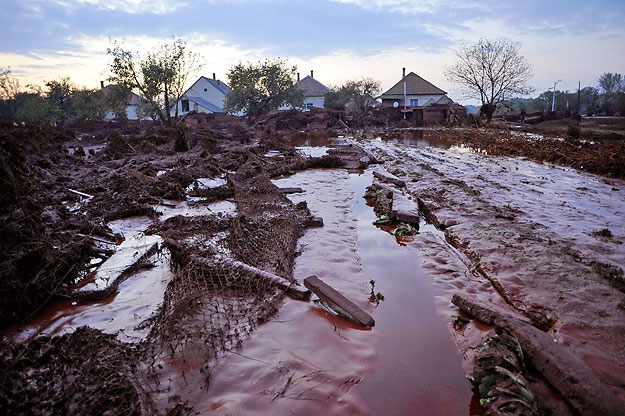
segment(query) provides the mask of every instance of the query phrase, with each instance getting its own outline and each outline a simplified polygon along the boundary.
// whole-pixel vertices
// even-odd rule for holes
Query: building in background
[[[226,94],[232,90],[225,83],[216,78],[215,72],[212,79],[202,76],[183,94],[176,104],[171,107],[171,115],[175,115],[176,109],[178,105],[178,114],[183,115],[193,111],[200,113],[224,113],[223,107]]]
[[[403,68],[402,75],[402,79],[379,97],[382,101],[382,105],[386,106],[407,107],[412,107],[425,106],[433,104],[445,104],[454,103],[446,96],[446,92],[411,71],[407,76],[405,73],[405,68]]]

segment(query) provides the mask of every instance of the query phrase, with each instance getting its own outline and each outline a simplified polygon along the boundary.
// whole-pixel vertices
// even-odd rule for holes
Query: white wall
[[[325,108],[325,97],[306,97],[304,101],[304,105],[311,104],[317,108]],[[279,110],[288,110],[293,108],[289,105],[285,105],[279,108],[277,109]],[[306,108],[304,111],[308,111]]]
[[[436,95],[407,95],[406,100],[407,98],[407,105],[410,105],[411,99],[418,99],[418,103],[417,105],[421,106],[431,99],[437,100],[444,96],[443,94],[438,94]]]
[[[138,119],[137,114],[137,106],[133,105],[130,105],[126,107],[126,115],[127,119],[132,120],[136,120]],[[112,112],[108,112],[103,119],[107,120],[111,120],[116,118],[114,114]],[[141,120],[150,120],[153,118],[149,117],[145,117]]]
[[[437,100],[444,96],[444,94],[426,95],[413,95],[407,94],[406,99],[406,105],[410,107],[410,99],[418,99],[418,106],[421,106],[431,99]],[[403,95],[392,95],[383,97],[384,100],[390,100],[397,101],[403,107]]]
[[[210,83],[205,77],[202,77],[196,81],[186,93],[187,96],[196,97],[194,96],[200,97],[220,108],[223,108],[225,96],[222,92]],[[178,108],[178,114],[183,115],[181,100],[179,100],[177,104]],[[210,111],[200,106],[197,111],[200,112],[210,112]],[[194,111],[194,105],[192,101],[189,104],[189,111]],[[173,115],[175,114],[175,106],[170,113]]]
[[[306,105],[312,104],[314,107],[319,108],[325,108],[325,97],[308,97],[304,100]]]

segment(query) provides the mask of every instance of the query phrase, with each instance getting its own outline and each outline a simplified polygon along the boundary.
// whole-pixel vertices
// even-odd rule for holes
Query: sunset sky
[[[531,82],[537,94],[552,86],[554,81],[562,79],[557,89],[574,90],[578,83],[596,86],[598,76],[604,72],[625,72],[625,2],[602,0],[592,2],[576,0],[492,2],[424,0],[360,0],[256,1],[234,0],[219,1],[107,0],[2,0],[0,55],[0,68],[9,67],[22,84],[41,84],[45,81],[67,75],[78,85],[95,87],[106,77],[109,59],[105,51],[112,39],[124,39],[126,47],[134,52],[142,52],[173,36],[185,40],[190,48],[202,55],[205,66],[201,74],[225,79],[227,71],[234,63],[280,56],[297,65],[303,76],[314,70],[316,79],[327,85],[341,85],[345,80],[371,77],[380,81],[385,90],[400,79],[402,66],[415,72],[448,92],[451,99],[467,103],[458,93],[458,87],[445,80],[443,69],[453,62],[453,51],[459,44],[476,42],[480,37],[493,38],[504,37],[522,43],[521,53],[533,64],[535,74]]]

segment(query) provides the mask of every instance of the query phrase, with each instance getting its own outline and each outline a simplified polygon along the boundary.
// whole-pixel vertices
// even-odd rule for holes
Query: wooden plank
[[[322,281],[318,277],[313,275],[304,279],[304,284],[310,291],[314,293],[325,303],[339,314],[360,325],[366,327],[371,327],[375,325],[375,321],[372,317],[351,301],[333,288]]]
[[[307,219],[304,224],[306,228],[319,227],[323,227],[324,223],[323,218],[318,216],[312,216]]]
[[[370,151],[364,148],[362,148],[362,149],[369,158],[369,164],[380,164],[380,162],[374,154]]]
[[[128,173],[132,176],[138,180],[142,182],[154,182],[156,178],[151,177],[133,169],[128,169]]]
[[[68,191],[69,191],[80,196],[88,199],[92,199],[93,197],[93,195],[88,194],[69,188],[68,187]]]
[[[301,188],[297,187],[286,187],[282,188],[279,188],[279,191],[284,194],[302,193],[305,191]]]
[[[90,281],[75,288],[73,297],[88,300],[99,300],[107,298],[115,292],[120,283],[124,281],[129,275],[136,271],[143,260],[148,258],[158,250],[159,244],[163,239],[159,236],[146,236],[142,234],[137,234],[121,244],[116,252],[98,267]]]
[[[373,175],[380,180],[384,182],[391,183],[400,187],[404,187],[405,186],[405,182],[396,176],[386,171],[379,168],[373,171]]]
[[[298,282],[293,282],[275,274],[235,260],[229,259],[222,259],[221,262],[233,268],[247,271],[257,276],[271,281],[286,292],[290,296],[299,300],[307,300],[310,296],[310,292],[301,287]]]

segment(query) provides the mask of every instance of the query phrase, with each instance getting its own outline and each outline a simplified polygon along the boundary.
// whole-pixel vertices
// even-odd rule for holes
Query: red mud
[[[624,400],[623,341],[625,242],[624,181],[580,173],[571,167],[622,178],[622,143],[533,138],[500,130],[459,129],[359,132],[362,146],[374,152],[389,170],[407,183],[404,194],[435,227],[421,220],[418,234],[396,238],[389,233],[393,226],[375,227],[373,209],[365,204],[364,189],[373,182],[369,171],[349,174],[343,169],[306,171],[275,181],[283,187],[301,186],[306,192],[285,198],[268,177],[319,167],[363,169],[371,159],[348,140],[330,141],[343,125],[339,114],[285,112],[254,119],[197,115],[185,117],[174,130],[138,123],[75,123],[56,130],[48,127],[4,129],[0,135],[3,179],[0,216],[2,264],[0,310],[3,326],[23,323],[15,339],[4,334],[0,360],[3,371],[0,410],[59,409],[63,400],[67,414],[91,413],[101,403],[123,403],[123,414],[189,414],[193,411],[220,414],[479,414],[480,410],[465,376],[472,373],[476,346],[492,328],[471,319],[449,303],[453,294],[460,294],[540,327],[589,367],[602,385]],[[173,255],[171,271],[167,258],[153,257],[120,281],[115,294],[97,303],[74,300],[73,287],[116,249],[98,240],[119,242],[139,231],[161,235]],[[316,304],[284,298],[284,290],[262,277],[273,274],[284,280],[300,280],[314,273],[375,317],[376,327],[365,331]],[[108,362],[75,359],[86,351],[96,351],[108,344],[112,355]],[[73,371],[83,380],[70,398],[62,388]],[[198,178],[224,178],[216,188],[192,187]],[[565,164],[567,168],[494,155],[518,156]],[[116,374],[118,385],[128,386],[126,395],[110,387],[106,374]],[[312,216],[322,216],[325,227],[303,231]],[[68,154],[65,148],[92,148],[89,157]],[[46,393],[39,397],[31,374],[39,374]],[[74,329],[83,323],[132,343],[126,345],[95,329]],[[19,344],[14,341],[63,333],[67,335]],[[245,271],[231,269],[228,258],[247,264]],[[371,304],[372,280],[383,301]],[[94,196],[80,201],[70,188]],[[46,356],[35,351],[54,344]],[[94,400],[79,404],[86,393]]]

